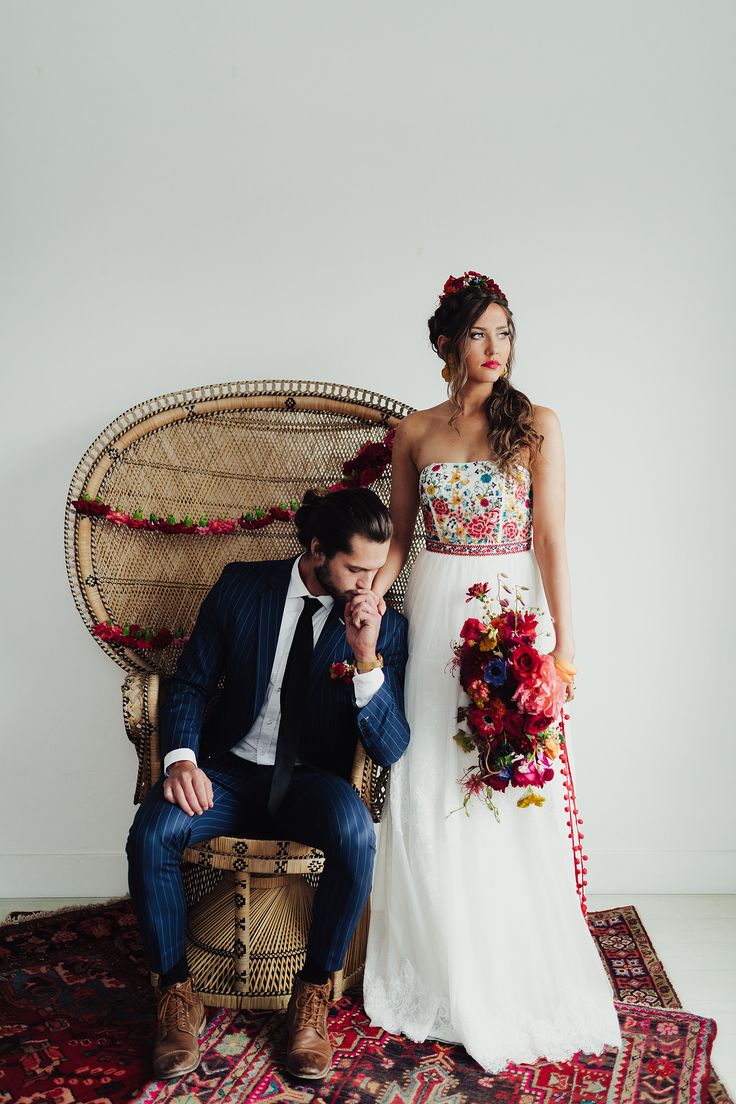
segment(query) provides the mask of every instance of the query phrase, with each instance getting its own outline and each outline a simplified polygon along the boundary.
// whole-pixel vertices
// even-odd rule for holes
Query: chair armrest
[[[123,701],[123,715],[127,735],[134,747],[139,761],[134,800],[137,805],[141,802],[158,779],[161,773],[158,713],[160,686],[160,675],[153,673],[136,672],[128,675],[122,687]],[[366,753],[362,743],[358,740],[352,769],[351,782],[370,812],[374,822],[379,823],[388,787],[389,769],[378,766]]]
[[[122,687],[124,722],[128,738],[134,746],[138,757],[138,771],[133,802],[139,805],[161,774],[158,720],[158,710],[160,683],[159,674],[136,672],[128,675]]]
[[[379,824],[387,792],[389,775],[389,768],[384,768],[375,763],[367,754],[361,741],[357,739],[351,778],[351,783],[358,793],[368,809],[374,822]]]

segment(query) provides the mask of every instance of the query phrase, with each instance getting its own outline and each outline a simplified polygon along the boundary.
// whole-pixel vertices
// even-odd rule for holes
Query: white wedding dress
[[[487,581],[495,594],[498,572],[506,572],[508,584],[525,585],[525,606],[544,611],[537,648],[550,652],[554,641],[539,570],[531,545],[531,491],[528,471],[520,467],[509,477],[492,461],[431,464],[420,473],[420,490],[428,547],[419,553],[409,581],[405,610],[409,621],[409,659],[406,676],[406,712],[412,733],[408,751],[391,769],[389,796],[380,831],[364,983],[364,1005],[373,1025],[420,1042],[428,1038],[460,1043],[487,1072],[501,1072],[509,1063],[565,1060],[578,1051],[600,1054],[605,1046],[620,1047],[621,1040],[611,987],[582,913],[581,862],[576,875],[560,760],[555,762],[555,778],[543,787],[544,805],[520,809],[515,804],[525,790],[511,787],[495,796],[500,824],[479,798],[471,799],[465,816],[459,778],[475,760],[454,742],[457,706],[467,699],[450,667],[451,646],[467,616],[484,616],[477,603],[466,604],[466,591],[473,583]]]

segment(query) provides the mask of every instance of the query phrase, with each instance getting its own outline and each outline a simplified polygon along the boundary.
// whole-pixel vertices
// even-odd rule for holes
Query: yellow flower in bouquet
[[[544,797],[529,790],[524,796],[517,801],[517,806],[521,808],[525,808],[531,805],[541,806],[546,802]]]
[[[546,738],[543,746],[546,753],[550,759],[554,760],[559,756],[560,748],[559,739],[555,736],[550,736]]]

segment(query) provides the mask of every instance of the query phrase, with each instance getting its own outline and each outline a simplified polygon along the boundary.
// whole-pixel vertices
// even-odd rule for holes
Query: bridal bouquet
[[[516,802],[520,808],[543,804],[545,799],[537,792],[554,777],[553,763],[564,744],[563,715],[566,682],[571,679],[562,664],[558,667],[553,656],[537,651],[538,610],[526,608],[520,592],[529,588],[515,587],[514,604],[500,593],[512,594],[504,573],[499,574],[497,596],[490,595],[488,583],[476,583],[467,590],[467,602],[477,600],[483,608],[483,619],[467,618],[460,632],[461,640],[454,645],[454,664],[469,701],[458,710],[458,730],[453,739],[468,753],[477,752],[478,764],[468,769],[459,781],[465,790],[464,808],[473,796],[482,796],[498,822],[500,815],[492,799],[494,791],[504,792],[508,787],[526,787],[526,793]]]

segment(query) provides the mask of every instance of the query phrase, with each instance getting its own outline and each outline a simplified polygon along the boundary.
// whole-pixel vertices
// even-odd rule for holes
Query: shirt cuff
[[[384,680],[384,674],[382,668],[375,668],[369,671],[361,673],[356,671],[353,677],[353,689],[355,697],[355,701],[358,708],[364,708],[383,684]]]
[[[164,777],[168,777],[168,771],[174,762],[187,760],[193,762],[196,767],[197,761],[195,753],[190,748],[176,749],[170,752],[164,757],[163,766]]]

